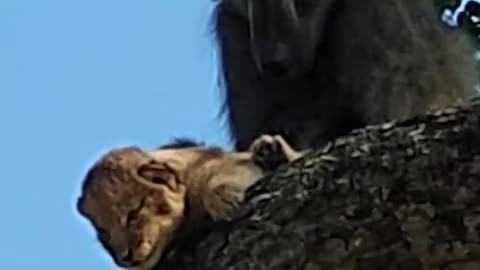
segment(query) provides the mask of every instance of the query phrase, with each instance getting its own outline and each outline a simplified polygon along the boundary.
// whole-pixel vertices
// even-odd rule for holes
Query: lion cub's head
[[[178,175],[167,162],[162,162],[153,158],[147,153],[136,147],[128,147],[108,152],[88,171],[77,206],[78,211],[91,222],[97,233],[99,240],[112,257],[117,265],[130,269],[149,269],[159,260],[163,250],[177,227],[183,215],[185,205],[185,187],[178,182]]]

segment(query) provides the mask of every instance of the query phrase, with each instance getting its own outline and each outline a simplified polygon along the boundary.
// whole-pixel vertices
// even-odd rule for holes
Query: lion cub
[[[82,187],[82,193],[77,203],[77,210],[89,220],[96,230],[99,240],[111,256],[116,264],[123,268],[143,270],[150,269],[159,261],[166,246],[172,239],[182,221],[189,219],[193,225],[205,216],[214,221],[228,219],[230,213],[243,201],[244,191],[263,176],[263,170],[299,158],[303,154],[293,150],[281,136],[263,135],[252,144],[248,152],[226,152],[216,148],[208,148],[192,143],[179,143],[165,146],[154,151],[144,151],[137,147],[127,147],[113,150],[105,154],[89,169]]]

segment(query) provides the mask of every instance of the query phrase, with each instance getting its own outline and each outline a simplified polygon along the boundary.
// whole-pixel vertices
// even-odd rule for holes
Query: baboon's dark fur
[[[218,0],[214,18],[222,68],[225,93],[224,107],[231,135],[238,150],[243,150],[262,133],[280,133],[297,148],[318,147],[333,138],[348,133],[351,129],[392,119],[405,118],[424,111],[449,105],[473,91],[475,81],[473,51],[464,33],[459,30],[446,28],[441,22],[431,0]]]

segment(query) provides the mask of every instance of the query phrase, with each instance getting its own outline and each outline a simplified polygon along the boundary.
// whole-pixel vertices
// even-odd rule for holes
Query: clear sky
[[[0,164],[1,193],[0,200],[0,268],[11,270],[117,269],[96,241],[91,226],[76,213],[74,206],[85,170],[100,154],[112,147],[133,144],[153,148],[176,136],[189,136],[222,146],[228,145],[223,121],[216,116],[219,109],[220,92],[216,85],[216,63],[213,38],[209,24],[212,7],[212,0],[40,0],[0,0],[0,148],[3,153]]]
[[[3,154],[0,158],[0,180],[2,184],[0,199],[0,268],[11,270],[54,270],[117,269],[96,240],[91,226],[75,212],[75,203],[85,171],[100,154],[113,147],[134,144],[146,147],[154,147],[164,143],[174,136],[188,136],[222,146],[228,146],[223,120],[218,118],[220,92],[216,86],[217,72],[213,38],[209,22],[213,5],[211,0],[0,0],[0,148]]]

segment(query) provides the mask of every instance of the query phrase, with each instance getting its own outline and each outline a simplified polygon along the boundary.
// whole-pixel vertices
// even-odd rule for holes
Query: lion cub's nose
[[[118,258],[120,259],[119,262],[123,267],[129,267],[137,265],[140,263],[140,259],[139,261],[135,256],[134,251],[133,253],[132,249],[128,249],[123,252],[122,252],[120,257]]]

